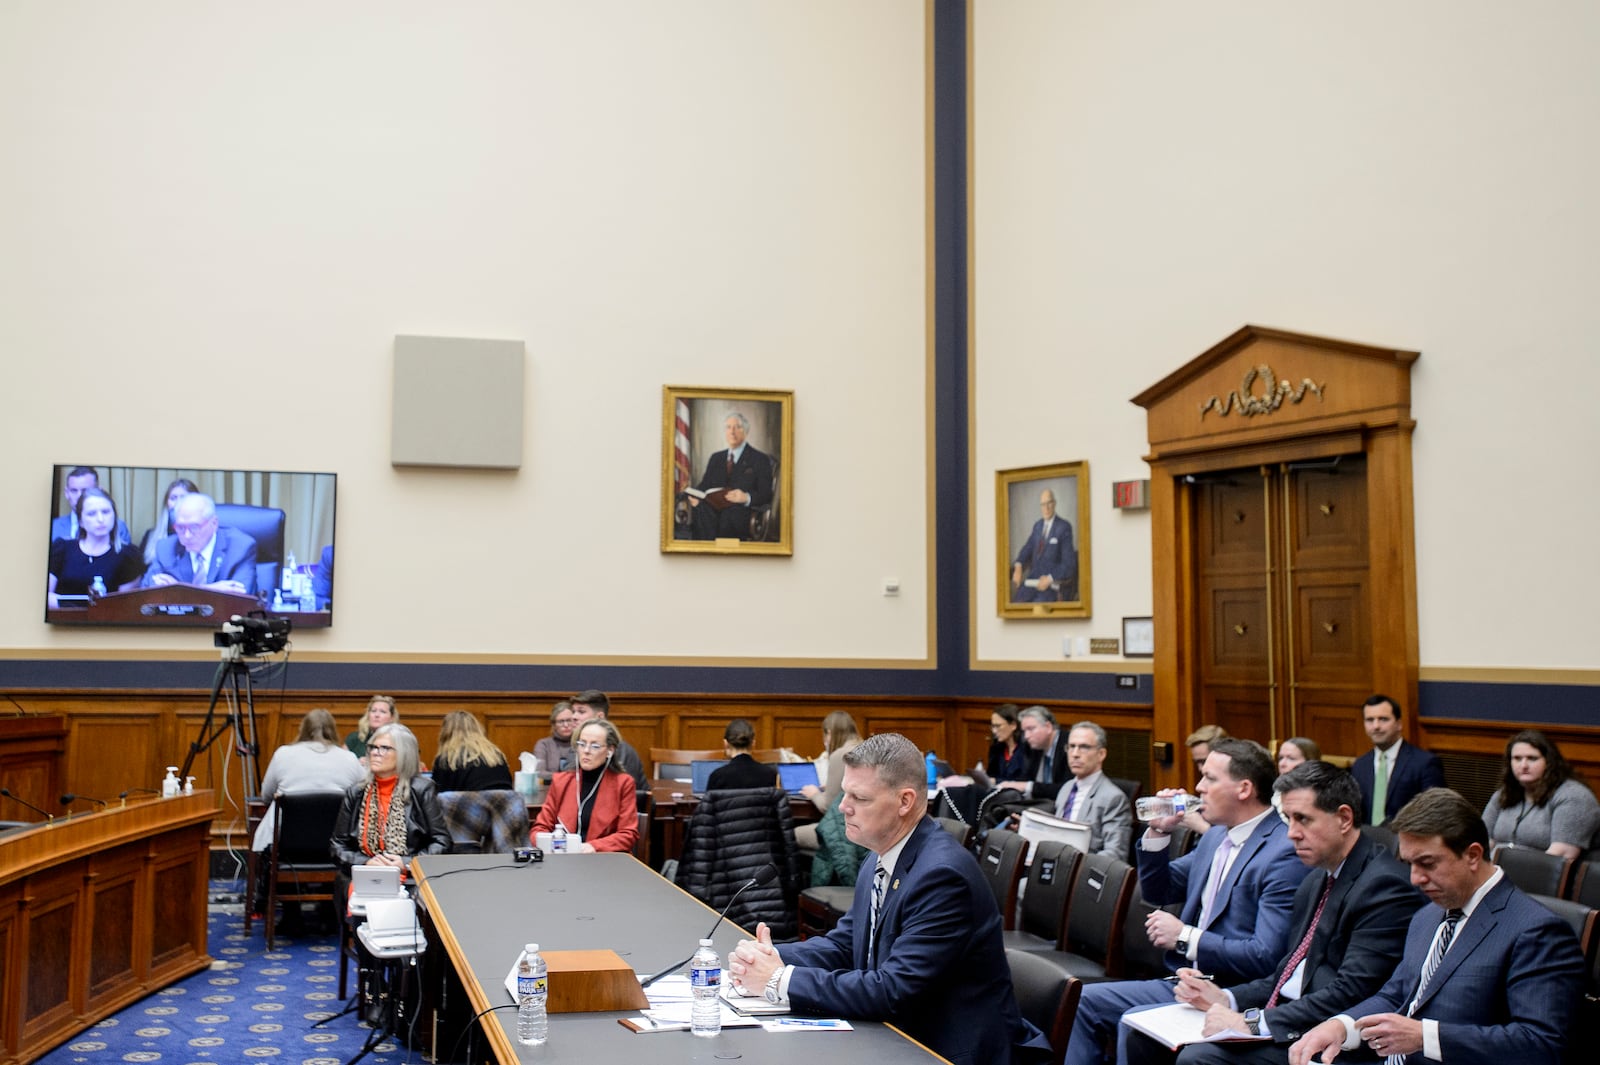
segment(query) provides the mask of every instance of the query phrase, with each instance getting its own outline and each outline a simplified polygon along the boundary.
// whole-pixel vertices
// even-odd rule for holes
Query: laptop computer
[[[425,941],[416,912],[414,901],[407,897],[373,898],[367,904],[367,920],[359,932],[361,939],[374,951],[408,950],[415,951],[423,949]]]
[[[816,765],[812,762],[781,763],[777,766],[782,787],[788,792],[798,792],[805,786],[820,786],[820,779],[817,772]]]
[[[727,760],[704,760],[696,759],[691,764],[691,785],[692,793],[696,796],[703,796],[707,789],[710,776],[716,770],[727,764]]]
[[[352,890],[349,900],[348,909],[351,914],[360,915],[367,913],[369,903],[374,900],[390,900],[407,897],[400,883],[400,871],[397,867],[357,865],[352,868]]]

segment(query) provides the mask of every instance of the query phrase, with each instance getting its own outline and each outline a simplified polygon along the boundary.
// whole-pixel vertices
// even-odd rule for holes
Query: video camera
[[[267,617],[254,615],[248,616],[235,615],[214,634],[214,646],[226,649],[237,649],[237,653],[246,656],[260,656],[280,651],[286,646],[292,626],[291,619],[284,617]]]

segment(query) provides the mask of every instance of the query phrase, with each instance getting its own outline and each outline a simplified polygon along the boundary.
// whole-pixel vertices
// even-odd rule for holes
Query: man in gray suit
[[[1477,810],[1453,790],[1434,787],[1411,800],[1392,821],[1401,856],[1411,867],[1411,881],[1436,905],[1420,910],[1410,924],[1401,961],[1382,989],[1312,1029],[1289,1049],[1290,1065],[1327,1062],[1363,1043],[1391,1065],[1511,1065],[1559,1065],[1584,977],[1584,961],[1569,925],[1520,890],[1487,858],[1488,832]]]
[[[1069,730],[1066,750],[1073,781],[1058,793],[1054,809],[1056,816],[1089,825],[1091,832],[1090,852],[1126,860],[1130,854],[1133,820],[1131,806],[1125,793],[1103,773],[1103,767],[1108,754],[1105,729],[1091,721],[1079,721]]]

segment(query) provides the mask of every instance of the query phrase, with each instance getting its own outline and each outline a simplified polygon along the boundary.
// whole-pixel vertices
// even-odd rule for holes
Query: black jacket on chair
[[[797,936],[798,854],[787,792],[777,787],[707,791],[689,822],[676,883],[719,912],[754,874],[770,861],[780,873],[775,881],[750,887],[729,911],[726,919],[753,932],[757,922],[764,921],[770,926],[774,941],[794,940]]]

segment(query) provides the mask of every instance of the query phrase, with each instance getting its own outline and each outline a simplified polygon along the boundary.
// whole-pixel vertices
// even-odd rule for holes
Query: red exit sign
[[[1127,481],[1113,482],[1113,505],[1115,509],[1149,509],[1149,479]]]

